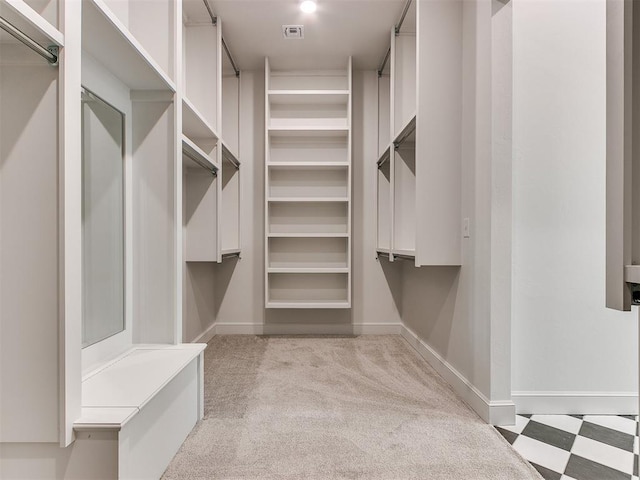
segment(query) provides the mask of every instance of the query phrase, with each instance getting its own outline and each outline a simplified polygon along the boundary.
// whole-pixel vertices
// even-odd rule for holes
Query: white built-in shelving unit
[[[13,279],[0,285],[0,390],[4,392],[0,408],[0,441],[24,446],[43,445],[47,458],[57,458],[56,445],[79,449],[105,435],[132,448],[120,449],[99,442],[90,444],[82,455],[63,453],[80,461],[70,466],[79,478],[89,477],[95,462],[106,466],[121,478],[157,478],[202,413],[202,344],[184,345],[182,334],[187,264],[198,262],[219,263],[230,254],[240,255],[239,78],[236,69],[225,78],[221,20],[212,16],[202,0],[173,1],[99,0],[38,2],[29,0],[0,0],[0,16],[40,45],[58,55],[58,64],[50,64],[6,33],[0,32],[0,264],[3,279]],[[82,88],[121,114],[122,122],[122,199],[124,330],[83,349],[83,161]]]
[[[267,308],[351,308],[351,159],[352,153],[351,114],[352,89],[351,59],[346,62],[344,69],[325,71],[285,71],[272,69],[266,58],[265,125],[266,156],[265,161],[265,296]]]
[[[460,97],[461,67],[459,60],[462,25],[458,2],[448,4],[413,1],[400,27],[392,30],[389,60],[379,72],[378,91],[378,127],[379,135],[377,167],[377,253],[392,260],[399,258],[413,260],[416,266],[435,265],[462,265],[461,175],[461,101]],[[436,28],[439,21],[448,28]]]

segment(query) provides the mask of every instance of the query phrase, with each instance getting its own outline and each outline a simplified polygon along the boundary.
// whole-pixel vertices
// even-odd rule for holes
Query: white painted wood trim
[[[65,43],[65,38],[64,34],[53,26],[40,15],[23,0],[0,0],[2,4],[9,6],[14,12],[45,36],[53,43],[63,48]],[[68,24],[66,28],[69,28]]]
[[[218,323],[215,324],[215,335],[303,335],[307,334],[316,335],[399,335],[402,327],[400,323],[370,324],[283,324],[241,323]]]
[[[61,447],[66,447],[74,441],[73,423],[81,414],[82,312],[82,217],[81,213],[82,197],[82,147],[79,133],[82,129],[80,92],[81,88],[81,5],[76,2],[65,2],[59,7],[60,19],[67,39],[71,41],[69,46],[61,50],[59,61],[59,100],[58,115],[60,147],[58,157],[59,173],[59,236],[59,337],[59,441]]]
[[[193,343],[208,343],[216,334],[216,324],[214,323],[211,325],[203,332],[190,342]]]
[[[638,392],[580,392],[576,391],[536,392],[517,391],[511,394],[518,414],[592,414],[609,415],[638,414]]]
[[[491,401],[465,377],[439,354],[423,341],[412,331],[403,325],[401,329],[401,335],[444,379],[462,399],[468,405],[486,422],[493,425],[514,425],[516,408],[511,400]]]

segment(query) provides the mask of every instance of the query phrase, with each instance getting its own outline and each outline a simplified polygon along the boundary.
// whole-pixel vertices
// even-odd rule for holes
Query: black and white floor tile
[[[546,480],[638,480],[638,416],[568,415],[517,415],[515,426],[496,427],[499,431],[520,454],[534,466]]]

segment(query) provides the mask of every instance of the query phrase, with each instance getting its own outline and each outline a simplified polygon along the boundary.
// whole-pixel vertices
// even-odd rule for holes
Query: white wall
[[[515,409],[511,401],[510,321],[511,205],[510,147],[511,129],[510,109],[511,93],[508,83],[511,75],[511,56],[509,50],[497,45],[496,39],[510,42],[511,4],[483,0],[476,2],[464,2],[462,14],[462,52],[450,52],[462,56],[462,207],[461,218],[470,218],[470,238],[464,238],[462,244],[462,267],[415,267],[407,262],[403,269],[402,319],[406,327],[405,336],[485,421],[498,424],[512,423]]]
[[[260,71],[242,71],[241,78],[240,145],[242,207],[241,218],[242,259],[226,259],[223,264],[216,266],[216,332],[221,334],[230,333],[306,332],[313,333],[359,333],[363,331],[375,333],[398,333],[400,325],[398,308],[400,279],[398,270],[389,269],[375,258],[376,216],[375,208],[376,200],[375,184],[377,149],[377,80],[375,72],[354,72],[354,107],[353,111],[354,139],[353,174],[353,308],[349,310],[310,310],[302,313],[298,310],[264,310],[264,73]],[[390,284],[397,290],[392,291]]]
[[[605,0],[546,1],[514,0],[514,170],[513,381],[514,398],[519,411],[574,413],[602,411],[630,413],[637,410],[637,315],[605,309]]]

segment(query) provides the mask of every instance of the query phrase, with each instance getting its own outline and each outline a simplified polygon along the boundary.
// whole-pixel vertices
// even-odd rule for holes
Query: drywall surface
[[[605,309],[605,22],[605,0],[564,1],[558,0],[541,2],[514,0],[514,171],[513,364],[514,399],[519,410],[582,413],[585,408],[611,413],[617,410],[637,411],[638,372],[637,315]]]
[[[404,263],[402,279],[402,319],[409,332],[406,336],[467,402],[488,422],[501,424],[514,422],[514,409],[511,400],[511,351],[510,347],[511,273],[511,72],[512,66],[509,46],[511,31],[511,4],[499,2],[465,2],[461,13],[462,52],[450,52],[462,56],[462,209],[460,219],[468,218],[470,222],[470,235],[462,241],[462,267],[415,267],[410,262]]]
[[[377,148],[377,79],[375,72],[354,72],[353,133],[353,266],[353,301],[351,310],[282,310],[264,309],[264,73],[260,71],[243,71],[241,75],[240,129],[239,158],[241,162],[241,187],[242,202],[241,223],[242,259],[227,259],[216,267],[216,333],[267,333],[271,332],[304,333],[346,333],[368,331],[374,333],[399,333],[400,319],[397,304],[401,301],[397,293],[400,280],[398,271],[387,273],[388,268],[375,258],[376,218],[376,199],[375,184]],[[386,275],[391,275],[396,292],[390,288]]]

